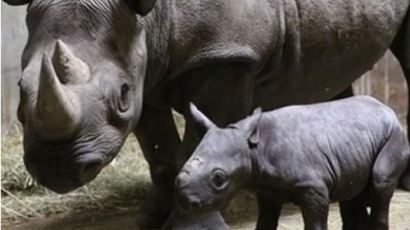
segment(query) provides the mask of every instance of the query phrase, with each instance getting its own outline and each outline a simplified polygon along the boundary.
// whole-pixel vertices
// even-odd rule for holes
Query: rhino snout
[[[199,198],[196,196],[192,195],[184,194],[184,192],[178,192],[177,195],[176,200],[179,207],[182,210],[190,212],[194,212],[199,210],[204,206],[204,202]]]
[[[92,180],[97,176],[104,166],[102,159],[98,154],[89,153],[63,162],[58,159],[48,159],[47,157],[40,154],[25,154],[24,159],[26,167],[31,175],[38,183],[55,192],[61,194],[72,191]]]
[[[184,211],[193,212],[200,210],[203,208],[205,203],[203,199],[201,199],[201,196],[198,196],[198,186],[202,186],[200,184],[196,183],[192,183],[191,178],[192,179],[188,172],[184,171],[181,171],[179,175],[177,177],[175,181],[176,195],[176,201],[180,209]]]
[[[78,173],[79,180],[81,184],[84,184],[90,181],[96,177],[99,173],[103,167],[103,165],[101,161],[97,159],[93,159],[81,163],[79,168]]]
[[[189,174],[187,172],[183,171],[181,171],[181,172],[177,177],[175,181],[175,187],[178,189],[182,189],[186,187],[187,185],[188,187],[189,181]]]

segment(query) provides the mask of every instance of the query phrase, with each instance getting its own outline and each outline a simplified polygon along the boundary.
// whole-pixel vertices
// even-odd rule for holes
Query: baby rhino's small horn
[[[196,123],[199,127],[201,132],[206,133],[206,131],[216,126],[213,122],[206,117],[193,103],[190,103],[190,110],[193,118]]]

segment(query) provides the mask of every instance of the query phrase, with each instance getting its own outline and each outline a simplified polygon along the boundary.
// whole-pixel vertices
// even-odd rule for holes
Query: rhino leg
[[[305,227],[304,230],[328,230],[327,223],[328,216],[329,210],[329,203],[330,203],[328,195],[328,191],[325,185],[317,185],[316,187],[308,188],[301,190],[300,199],[300,205],[303,219]]]
[[[164,230],[201,230],[212,229],[225,230],[229,229],[220,213],[218,212],[212,212],[196,214],[183,213],[177,208],[175,208],[168,219],[165,224],[161,229]],[[177,168],[180,169],[193,151],[199,142],[200,138],[193,130],[192,123],[188,119],[186,122],[184,138],[179,152],[180,156],[176,159],[177,161]],[[170,201],[175,201],[172,197]]]
[[[409,89],[410,89],[410,10],[409,11],[406,18],[403,23],[390,48],[391,50],[398,60],[403,70],[407,83]],[[410,163],[406,172],[403,176],[401,180],[400,186],[404,189],[410,191]],[[409,129],[410,125],[410,96],[409,97],[408,104],[407,125],[407,129],[408,139],[410,142],[410,133]],[[409,95],[410,95],[410,90],[408,91]]]
[[[137,137],[145,157],[149,164],[151,177],[153,184],[153,190],[143,205],[138,221],[138,224],[141,229],[159,229],[168,218],[175,205],[173,201],[174,182],[177,172],[175,162],[175,157],[180,141],[170,108],[155,109],[144,104],[142,114],[139,123],[134,132]]]
[[[375,194],[373,202],[371,209],[370,223],[368,228],[366,229],[384,230],[388,230],[389,228],[388,220],[389,212],[390,201],[393,195],[394,190],[393,188],[389,191],[385,191],[378,193],[378,190]]]
[[[219,63],[214,65],[209,65],[196,69],[186,74],[189,76],[182,76],[180,81],[174,83],[177,87],[173,90],[178,95],[181,90],[179,86],[183,85],[183,89],[185,96],[183,104],[178,110],[183,114],[186,121],[185,131],[181,147],[178,156],[178,166],[182,167],[186,160],[190,157],[203,135],[192,118],[189,107],[189,103],[192,102],[212,121],[217,125],[222,127],[246,117],[252,108],[253,98],[253,88],[254,88],[252,75],[248,70],[248,66],[242,63],[226,64]]]
[[[189,108],[189,103],[192,102],[212,120],[217,125],[224,126],[245,117],[251,109],[252,99],[253,84],[251,76],[245,64],[241,63],[236,64],[224,64],[220,63],[218,64],[205,66],[189,72],[184,76],[180,77],[181,81],[175,82],[174,94],[178,95],[184,92],[184,99],[182,105],[177,109],[183,113],[186,121],[185,131],[181,147],[178,153],[178,168],[182,167],[183,165],[193,152],[201,139],[203,134],[194,121]],[[228,229],[220,213],[215,211],[211,213],[202,214],[200,218],[193,216],[191,220],[198,220],[195,224],[173,226],[172,229],[201,229],[200,226],[207,226],[207,229]],[[175,101],[175,107],[181,104],[181,101]],[[173,223],[184,223],[176,220],[168,222]],[[175,218],[179,218],[177,214]]]
[[[257,226],[256,229],[259,230],[270,230],[277,229],[278,225],[278,222],[282,206],[283,205],[272,200],[272,198],[266,197],[258,193],[257,197],[259,213],[257,222]]]
[[[371,199],[370,204],[371,208],[370,221],[370,227],[367,229],[374,229],[381,230],[388,229],[389,205],[395,189],[399,183],[399,179],[406,167],[409,157],[409,148],[407,144],[406,136],[401,131],[399,127],[395,127],[392,131],[391,135],[380,151],[374,163],[372,171],[372,176],[370,189],[371,195]]]
[[[358,196],[352,199],[347,201],[343,201],[339,202],[340,212],[342,220],[343,228],[341,229],[346,230],[365,230],[368,222],[369,216],[366,209],[366,205],[363,199],[366,197],[362,194],[359,194]]]

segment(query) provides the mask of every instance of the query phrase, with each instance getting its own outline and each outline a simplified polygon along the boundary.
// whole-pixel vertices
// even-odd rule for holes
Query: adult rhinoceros
[[[158,227],[164,222],[173,208],[173,183],[179,166],[195,147],[201,134],[197,133],[188,110],[189,102],[193,102],[220,126],[239,120],[255,107],[260,106],[267,110],[291,104],[318,102],[330,99],[347,88],[356,79],[372,67],[377,60],[390,48],[399,60],[407,79],[410,80],[410,33],[409,0],[295,0],[291,1],[275,0],[128,0],[4,0],[11,5],[28,4],[27,19],[29,38],[22,57],[21,98],[18,115],[24,127],[24,161],[29,172],[40,184],[59,193],[68,192],[90,181],[115,157],[128,134],[135,132],[150,166],[154,190],[141,218],[141,225],[145,227]],[[172,117],[171,107],[186,117],[186,132],[181,143]],[[410,184],[407,177],[407,189]]]

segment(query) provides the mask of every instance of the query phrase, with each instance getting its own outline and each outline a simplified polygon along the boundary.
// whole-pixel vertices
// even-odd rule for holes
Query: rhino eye
[[[130,88],[128,84],[126,83],[121,86],[120,102],[119,105],[119,109],[121,112],[125,112],[129,109],[130,99]]]
[[[226,174],[222,171],[220,170],[216,170],[212,175],[211,180],[213,187],[217,190],[222,190],[225,186],[227,183],[227,178]]]

